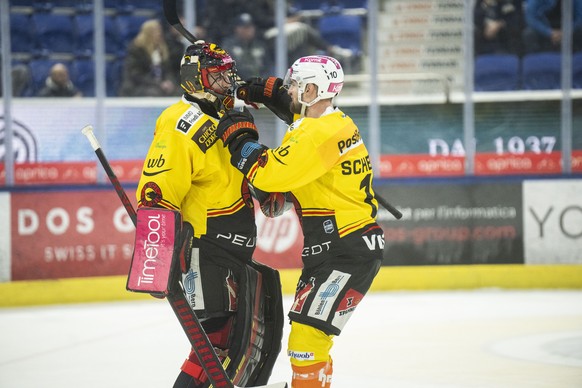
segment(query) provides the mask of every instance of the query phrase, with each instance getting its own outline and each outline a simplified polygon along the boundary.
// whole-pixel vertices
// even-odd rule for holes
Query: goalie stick
[[[171,292],[167,295],[167,299],[171,306],[183,329],[191,344],[193,350],[213,387],[237,388],[230,379],[215,351],[213,346],[200,322],[179,287],[173,287]],[[137,214],[119,181],[111,167],[98,141],[93,132],[93,128],[90,124],[81,129],[82,134],[86,136],[115,189],[115,190],[135,227],[137,223]],[[261,386],[255,388],[288,388],[287,383],[283,382]]]
[[[189,31],[183,26],[178,16],[176,0],[163,0],[163,8],[165,17],[169,24],[179,32],[189,41],[194,44],[198,39]]]

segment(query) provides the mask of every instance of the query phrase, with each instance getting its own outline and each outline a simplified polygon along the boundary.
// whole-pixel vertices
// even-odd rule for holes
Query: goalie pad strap
[[[188,359],[186,359],[182,365],[181,370],[185,373],[191,376],[197,380],[201,382],[204,382],[207,378],[203,368],[199,365],[196,364]]]

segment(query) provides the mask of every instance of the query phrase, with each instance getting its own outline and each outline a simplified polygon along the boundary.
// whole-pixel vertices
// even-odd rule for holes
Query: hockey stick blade
[[[189,41],[194,44],[198,39],[182,25],[177,12],[177,4],[176,0],[164,0],[163,3],[164,14],[166,19],[170,25],[179,32]]]

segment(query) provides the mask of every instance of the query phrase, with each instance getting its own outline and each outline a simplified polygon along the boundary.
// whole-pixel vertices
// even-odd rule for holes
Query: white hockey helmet
[[[333,98],[342,90],[344,79],[344,74],[340,63],[335,58],[321,55],[304,56],[296,60],[288,71],[284,81],[284,85],[290,86],[291,81],[296,81],[298,86],[298,100],[302,105],[309,106],[314,105],[318,100]],[[315,84],[318,88],[318,95],[314,100],[308,103],[304,102],[302,98],[306,85],[310,83]]]

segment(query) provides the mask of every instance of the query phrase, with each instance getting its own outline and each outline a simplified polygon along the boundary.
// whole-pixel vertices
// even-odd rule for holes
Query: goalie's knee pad
[[[216,257],[206,260],[193,253],[191,269],[183,278],[184,291],[223,363],[226,371],[235,384],[244,386],[261,385],[267,383],[280,350],[283,331],[283,312],[280,279],[277,271],[255,262],[245,263],[235,259],[223,257]],[[202,377],[201,386],[209,386],[204,376],[200,376],[197,357],[192,353],[183,366],[181,377],[185,373],[197,379]]]

